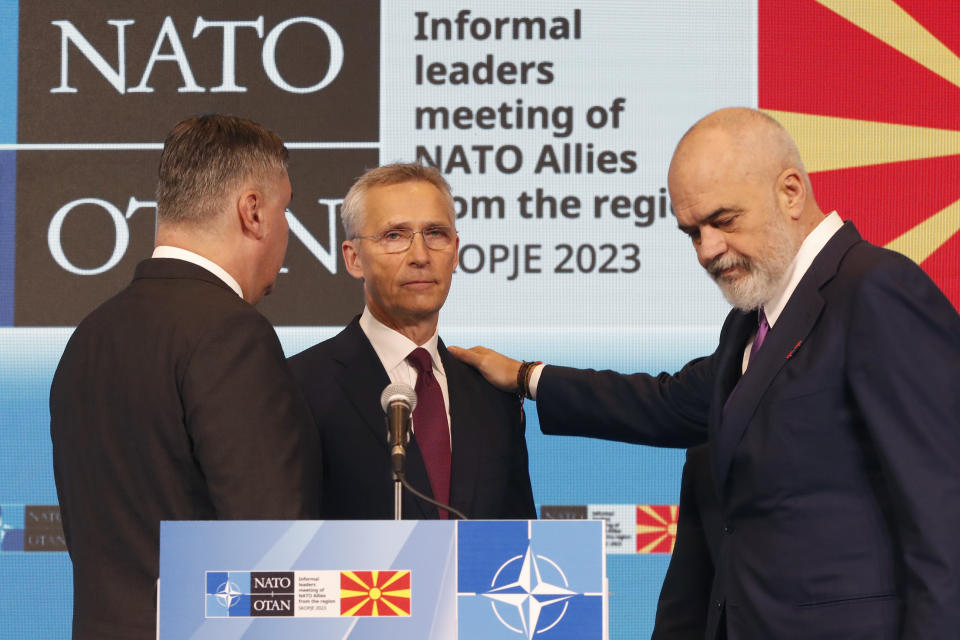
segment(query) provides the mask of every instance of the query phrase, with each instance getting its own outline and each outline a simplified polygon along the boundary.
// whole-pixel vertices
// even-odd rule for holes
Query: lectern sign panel
[[[261,521],[161,522],[158,640],[252,640],[336,638],[342,640],[533,640],[606,640],[607,594],[603,521]]]

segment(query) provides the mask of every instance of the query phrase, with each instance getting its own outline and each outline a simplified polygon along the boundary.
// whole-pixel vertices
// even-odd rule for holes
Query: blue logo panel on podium
[[[212,572],[207,572],[205,601],[206,609],[206,617],[250,617],[250,573],[245,571],[237,572]]]
[[[600,640],[603,635],[605,577],[601,522],[568,522],[532,521],[527,522],[461,522],[458,528],[458,631],[460,639],[509,640],[540,638],[544,640]]]

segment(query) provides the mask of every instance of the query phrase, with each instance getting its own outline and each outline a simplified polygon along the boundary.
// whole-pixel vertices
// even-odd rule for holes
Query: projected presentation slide
[[[453,189],[460,260],[438,325],[446,345],[486,345],[519,359],[624,372],[675,372],[691,359],[711,354],[730,306],[697,261],[690,239],[678,229],[667,184],[667,168],[678,139],[698,119],[721,106],[759,107],[783,124],[797,140],[821,208],[853,221],[867,240],[905,254],[926,270],[955,306],[960,306],[960,58],[960,21],[953,1],[852,3],[805,0],[546,1],[324,0],[126,2],[122,1],[0,0],[0,583],[0,638],[70,638],[73,586],[52,469],[48,401],[51,379],[73,326],[126,284],[154,247],[157,166],[165,133],[187,115],[219,111],[255,120],[280,134],[290,151],[289,247],[274,292],[257,306],[275,326],[288,356],[335,335],[363,310],[363,285],[344,268],[339,210],[348,187],[368,168],[396,161],[417,161],[439,168]],[[675,538],[683,451],[541,434],[535,404],[526,402],[526,434],[537,515],[544,519],[603,519],[606,523],[610,639],[648,637]]]

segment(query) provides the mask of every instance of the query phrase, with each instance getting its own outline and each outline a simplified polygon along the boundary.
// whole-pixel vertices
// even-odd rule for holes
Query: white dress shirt
[[[762,306],[769,326],[772,329],[800,281],[807,271],[818,254],[838,230],[844,225],[837,211],[833,211],[822,220],[807,236],[803,241],[796,255],[788,268],[784,278],[784,287],[773,295],[771,299]],[[751,338],[745,348],[742,363],[742,373],[746,371],[754,338]]]
[[[436,331],[424,345],[418,345],[405,336],[377,320],[366,306],[359,320],[360,327],[368,338],[388,375],[391,383],[406,383],[412,388],[416,387],[418,370],[405,359],[415,349],[422,346],[430,355],[434,375],[441,389],[447,417],[448,429],[451,429],[450,403],[447,379],[438,349],[438,335]],[[452,448],[452,432],[450,438]],[[414,432],[416,427],[414,422]]]
[[[237,295],[243,298],[243,292],[238,282],[224,269],[212,261],[198,254],[181,248],[165,245],[161,245],[156,247],[152,255],[153,258],[169,258],[182,260],[196,265],[210,272],[219,278],[233,290]]]

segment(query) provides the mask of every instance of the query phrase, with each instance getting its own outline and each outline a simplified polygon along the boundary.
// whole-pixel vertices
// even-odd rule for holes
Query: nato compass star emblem
[[[532,546],[528,546],[524,555],[510,558],[498,569],[491,582],[491,589],[481,595],[492,600],[491,605],[496,616],[503,625],[515,632],[521,634],[529,640],[537,633],[542,633],[556,626],[566,613],[569,599],[578,593],[568,588],[569,584],[561,568],[552,559],[533,553]],[[516,608],[522,627],[518,628],[508,623],[501,614],[499,606]],[[515,581],[499,585],[501,574],[517,562],[521,563],[518,577]],[[543,568],[552,574],[552,580],[545,579]]]
[[[605,627],[606,587],[603,521],[479,521],[459,522],[457,526],[457,619],[458,637],[462,640],[539,640],[546,637],[555,640],[603,640]]]
[[[225,608],[228,609],[234,606],[240,598],[243,593],[238,585],[228,580],[217,587],[215,597],[218,603]]]

